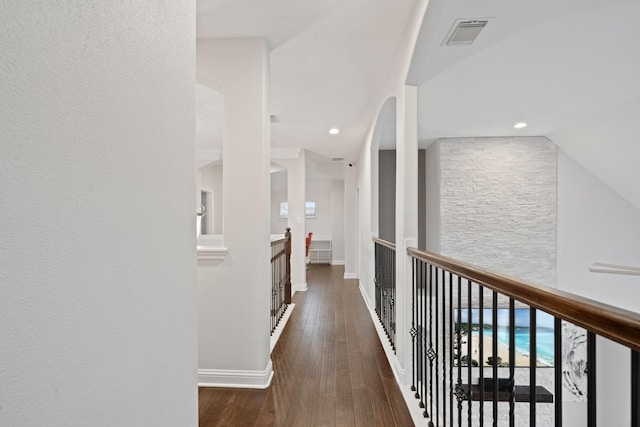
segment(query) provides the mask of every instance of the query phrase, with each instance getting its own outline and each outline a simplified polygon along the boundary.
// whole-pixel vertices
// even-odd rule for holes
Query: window
[[[313,201],[306,201],[305,204],[305,218],[316,218],[316,203]],[[280,202],[280,218],[288,218],[288,202]]]

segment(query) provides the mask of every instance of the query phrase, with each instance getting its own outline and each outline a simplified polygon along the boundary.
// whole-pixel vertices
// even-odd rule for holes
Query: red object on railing
[[[309,256],[309,250],[312,237],[313,233],[311,232],[309,232],[307,237],[306,238],[306,256]]]

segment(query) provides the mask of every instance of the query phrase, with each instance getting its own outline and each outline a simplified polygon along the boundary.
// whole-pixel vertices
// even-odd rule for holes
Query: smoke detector
[[[460,18],[455,21],[444,40],[442,45],[453,46],[463,46],[472,44],[487,24],[489,19],[464,19]]]

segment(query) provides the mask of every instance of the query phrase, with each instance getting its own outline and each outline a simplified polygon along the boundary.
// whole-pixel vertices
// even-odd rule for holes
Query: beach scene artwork
[[[454,319],[456,323],[460,318],[461,331],[459,348],[455,348],[461,356],[461,363],[464,367],[470,363],[474,366],[480,366],[480,339],[482,339],[483,347],[483,366],[492,366],[494,362],[492,353],[493,349],[494,329],[497,336],[498,345],[497,364],[502,367],[507,367],[511,362],[509,358],[509,309],[497,309],[498,321],[495,328],[493,322],[492,309],[484,309],[482,315],[482,324],[480,324],[480,309],[471,309],[471,323],[468,319],[470,311],[466,308],[462,308],[460,313],[456,313]],[[537,309],[536,318],[536,366],[541,367],[552,367],[554,363],[554,317]],[[531,348],[530,310],[525,308],[516,308],[515,313],[515,367],[530,367]],[[468,343],[471,339],[471,355],[468,354],[469,348]],[[455,343],[453,347],[459,347]]]

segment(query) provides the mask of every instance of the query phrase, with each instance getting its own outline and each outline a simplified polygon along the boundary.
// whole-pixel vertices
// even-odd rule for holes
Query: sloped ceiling
[[[478,136],[545,135],[616,191],[640,209],[640,192],[634,184],[640,182],[640,169],[632,167],[631,160],[638,158],[638,132],[633,119],[640,119],[640,38],[637,34],[640,20],[640,1],[587,1],[567,0],[560,2],[547,0],[506,2],[490,0],[479,2],[458,0],[443,2],[436,0],[430,4],[425,23],[431,22],[431,26],[423,28],[410,73],[419,82],[419,139],[427,142],[439,137]],[[489,18],[489,23],[472,46],[449,47],[441,44],[456,18]],[[514,129],[513,124],[520,121],[528,122],[529,126],[521,130]]]
[[[329,157],[354,158],[363,142],[379,108],[384,88],[395,65],[392,59],[411,16],[416,0],[271,0],[199,0],[197,4],[197,38],[266,37],[271,49],[271,112],[279,117],[280,123],[272,125],[272,146],[276,148],[301,147]],[[340,128],[340,135],[329,135],[328,130],[334,126]]]

